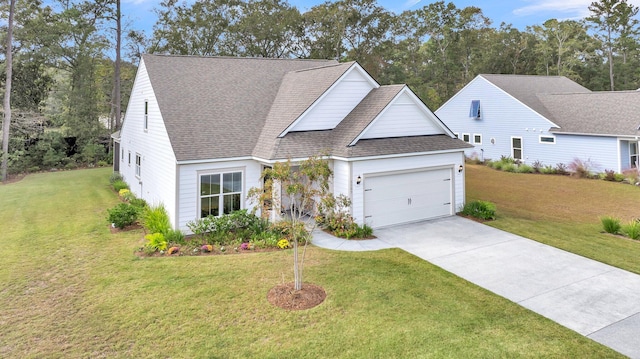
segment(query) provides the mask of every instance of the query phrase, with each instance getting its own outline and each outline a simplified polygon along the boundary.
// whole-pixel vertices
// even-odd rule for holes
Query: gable
[[[387,107],[363,132],[359,139],[366,139],[428,135],[445,134],[446,132],[439,123],[436,123],[434,116],[427,111],[411,97],[407,91],[402,91]]]
[[[350,69],[340,78],[311,106],[290,126],[279,136],[282,137],[288,132],[327,130],[335,128],[365,97],[371,90],[380,86],[356,63],[353,63]]]

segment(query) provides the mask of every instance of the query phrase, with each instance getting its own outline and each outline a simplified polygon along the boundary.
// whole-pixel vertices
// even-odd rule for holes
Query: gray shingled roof
[[[161,111],[177,161],[251,156],[264,123],[285,74],[291,71],[338,64],[331,60],[305,60],[249,58],[203,57],[182,56],[143,55],[143,59]]]
[[[343,75],[354,63],[339,63],[329,60],[310,60],[142,55],[177,160],[182,161],[251,156],[269,159],[279,159],[310,156],[323,152],[346,157],[369,156],[436,151],[468,148],[468,144],[445,135],[361,140],[354,146],[348,146],[377,116],[404,87],[404,85],[385,86],[372,90],[363,100],[335,129],[323,131],[291,132],[281,138],[277,137],[289,126]]]
[[[279,89],[276,97],[267,116],[266,121],[254,150],[253,155],[263,158],[273,158],[276,154],[280,140],[278,136],[284,131],[321,96],[352,66],[352,62],[318,68],[295,71],[286,74]]]
[[[479,76],[481,76],[546,118],[553,121],[553,116],[540,101],[538,94],[549,93],[587,93],[592,91],[563,76],[547,76],[525,75],[484,74]]]
[[[540,100],[552,115],[552,119],[560,128],[552,130],[558,132],[579,133],[605,135],[624,135],[639,136],[638,128],[640,124],[640,91],[617,91],[615,92],[595,92],[580,94],[543,94],[539,95]]]

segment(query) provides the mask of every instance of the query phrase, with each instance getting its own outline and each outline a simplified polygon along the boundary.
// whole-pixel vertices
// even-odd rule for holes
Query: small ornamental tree
[[[295,167],[290,160],[275,163],[272,168],[265,169],[262,174],[264,188],[251,188],[248,194],[249,200],[260,205],[254,207],[254,212],[259,207],[263,209],[261,215],[265,218],[269,216],[270,211],[282,211],[283,219],[289,229],[294,256],[293,270],[294,274],[294,290],[302,290],[304,260],[307,244],[316,225],[315,219],[320,202],[329,194],[329,181],[332,175],[328,160],[320,156],[315,156],[301,162]],[[282,208],[284,203],[287,208]]]

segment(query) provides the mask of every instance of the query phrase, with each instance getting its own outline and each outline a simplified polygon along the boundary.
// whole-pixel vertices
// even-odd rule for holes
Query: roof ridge
[[[249,60],[263,60],[265,61],[270,60],[281,61],[320,62],[324,62],[331,63],[337,60],[325,59],[315,59],[293,58],[281,58],[259,57],[228,56],[220,55],[209,56],[203,55],[193,55],[171,54],[145,53],[141,56],[165,57],[186,58],[209,59],[226,59]]]
[[[300,73],[308,71],[312,71],[322,69],[346,65],[352,66],[357,61],[353,61],[349,62],[340,63],[340,62],[326,65],[303,69],[291,71],[291,73]],[[327,62],[332,62],[336,60],[334,60],[327,60]]]

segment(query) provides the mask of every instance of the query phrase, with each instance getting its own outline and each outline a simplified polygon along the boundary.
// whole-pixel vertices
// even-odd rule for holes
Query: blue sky
[[[493,21],[493,26],[498,27],[501,22],[510,23],[523,31],[527,25],[540,24],[549,19],[556,18],[561,20],[582,18],[588,15],[588,6],[593,0],[474,0],[453,0],[452,2],[459,8],[470,6],[480,7],[485,15]],[[145,30],[150,36],[152,26],[157,19],[153,9],[158,7],[161,0],[122,0],[123,12],[128,18],[132,28]],[[427,0],[378,0],[378,4],[391,11],[399,13],[405,10],[417,9],[427,5],[433,1]],[[323,0],[288,0],[290,4],[299,8],[302,13],[315,5],[323,3]],[[629,0],[630,3],[640,7],[640,0]]]

